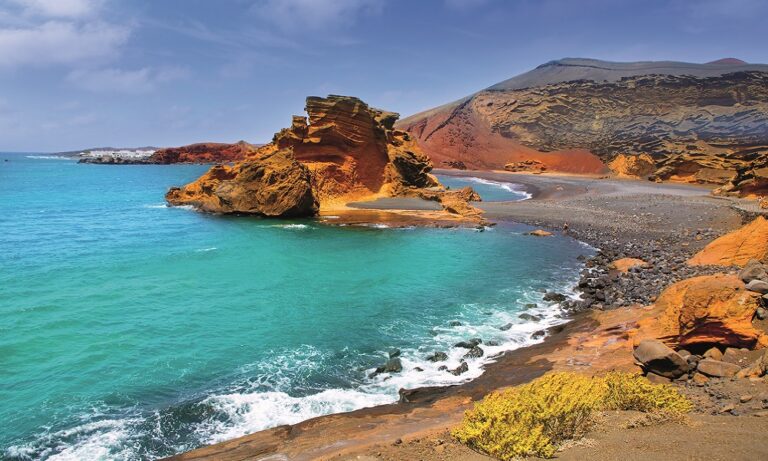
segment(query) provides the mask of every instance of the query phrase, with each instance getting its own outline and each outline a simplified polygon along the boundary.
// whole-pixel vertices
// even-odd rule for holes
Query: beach
[[[450,441],[448,430],[459,422],[464,412],[472,403],[491,391],[529,381],[552,369],[577,370],[634,369],[626,345],[615,348],[593,347],[584,353],[584,345],[603,326],[603,335],[620,345],[621,326],[640,314],[625,305],[644,305],[635,300],[652,300],[669,283],[699,274],[714,272],[712,268],[693,269],[683,262],[712,239],[739,226],[747,217],[731,201],[710,197],[708,188],[676,184],[659,184],[640,181],[608,180],[589,177],[512,174],[496,172],[441,172],[440,173],[522,184],[533,197],[529,200],[514,202],[491,202],[479,204],[490,221],[514,221],[568,234],[600,249],[590,268],[609,274],[608,264],[614,259],[633,257],[653,262],[653,269],[637,275],[633,283],[608,283],[598,294],[588,286],[582,286],[591,305],[572,304],[571,322],[551,329],[544,343],[505,353],[486,366],[484,374],[468,383],[456,386],[403,390],[400,403],[320,417],[290,426],[283,426],[190,452],[171,458],[179,460],[204,459],[488,459]],[[700,435],[711,433],[726,435],[721,429],[733,416],[694,415],[697,427],[675,426],[673,431],[678,439],[686,440],[696,435],[694,442],[668,459],[688,459],[706,451],[715,459],[723,459],[722,438],[714,434],[709,438]],[[600,459],[613,459],[610,451],[633,437],[652,441],[670,428],[661,426],[632,433],[611,432],[603,437]],[[635,449],[621,448],[627,459],[639,459],[653,452],[652,444],[639,442]],[[768,427],[768,420],[753,418],[748,433],[756,433]],[[573,460],[592,452],[587,448],[573,452]],[[667,454],[662,445],[657,445],[658,452]]]

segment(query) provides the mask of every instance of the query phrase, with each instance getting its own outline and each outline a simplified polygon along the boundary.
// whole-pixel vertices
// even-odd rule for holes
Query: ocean
[[[193,180],[208,168],[200,165],[142,166],[88,165],[40,154],[0,154],[0,458],[5,459],[87,460],[100,459],[137,460],[165,456],[282,424],[295,423],[315,416],[397,401],[399,388],[460,383],[478,376],[494,354],[538,342],[531,333],[563,321],[559,306],[542,302],[542,291],[570,292],[581,268],[577,258],[594,250],[568,237],[535,238],[524,235],[528,227],[509,223],[478,230],[328,226],[313,220],[282,220],[206,215],[190,209],[165,207],[163,196],[168,187]],[[528,197],[518,185],[468,178],[440,178],[453,188],[471,184],[487,200],[520,200]],[[469,360],[469,371],[456,377],[437,368],[443,364],[455,369],[465,351],[451,345],[476,336],[499,344],[485,347],[485,357]],[[393,349],[400,349],[404,372],[368,377]],[[425,358],[436,350],[449,353],[449,361],[435,364]],[[538,322],[520,319],[522,311],[542,317]]]

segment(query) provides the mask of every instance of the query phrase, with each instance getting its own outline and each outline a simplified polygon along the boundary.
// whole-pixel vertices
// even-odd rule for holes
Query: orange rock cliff
[[[171,188],[165,197],[171,205],[191,205],[208,212],[253,214],[271,217],[313,216],[323,209],[341,208],[348,202],[395,196],[417,196],[441,202],[448,213],[473,215],[477,211],[466,202],[478,198],[472,193],[446,192],[431,173],[432,163],[407,132],[394,129],[398,114],[372,108],[356,97],[330,95],[326,98],[308,97],[305,104],[308,117],[294,116],[291,126],[275,134],[272,142],[257,149],[244,160],[232,166],[216,166],[194,182],[182,187]],[[456,201],[463,202],[465,206],[456,206]]]

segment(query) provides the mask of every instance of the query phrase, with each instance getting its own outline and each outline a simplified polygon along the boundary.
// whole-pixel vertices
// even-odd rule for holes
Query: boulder
[[[754,361],[748,366],[742,369],[737,375],[737,377],[744,378],[755,378],[765,376],[768,371],[768,350],[766,350],[759,358]]]
[[[508,323],[504,325],[500,327],[499,326],[499,330],[504,331],[506,331],[512,328],[513,324],[512,323]]]
[[[473,338],[467,341],[460,341],[453,346],[462,348],[471,349],[477,346],[483,342],[480,338]]]
[[[520,319],[533,322],[539,321],[543,318],[540,316],[527,313],[523,313],[519,315]]]
[[[747,290],[761,294],[768,294],[768,282],[761,280],[751,280],[746,286]]]
[[[768,345],[768,339],[763,332],[756,330],[751,323],[759,304],[759,297],[757,293],[747,291],[739,278],[732,275],[716,274],[687,279],[676,283],[665,289],[656,301],[656,306],[662,310],[656,326],[660,329],[660,337],[671,344],[686,348],[714,345],[721,347],[753,348]]]
[[[739,272],[739,276],[744,283],[748,283],[754,280],[768,280],[768,272],[763,264],[758,261],[754,259],[750,259],[746,264],[743,269]]]
[[[554,235],[550,232],[540,229],[538,229],[527,233],[526,235],[534,236],[539,237],[545,237]]]
[[[484,353],[483,349],[477,346],[476,346],[472,348],[462,357],[467,358],[477,358],[481,357],[485,354]]]
[[[733,377],[742,369],[737,365],[708,358],[702,360],[698,363],[697,370],[698,372],[710,377]]]
[[[400,349],[393,349],[388,354],[390,359],[400,357],[401,353]]]
[[[544,301],[555,302],[562,302],[566,300],[568,298],[564,295],[559,293],[552,292],[548,292],[544,294],[543,299]]]
[[[723,354],[721,350],[715,347],[708,349],[703,355],[704,358],[707,358],[715,360],[721,360],[723,356]]]
[[[433,354],[427,357],[427,361],[434,362],[445,361],[448,359],[448,355],[444,352],[438,351]]]
[[[450,370],[450,373],[456,376],[460,375],[468,371],[469,370],[468,365],[466,362],[462,362],[458,367],[452,370]]]
[[[396,373],[401,372],[403,368],[401,360],[398,358],[393,358],[388,360],[384,366],[384,372],[391,373]]]
[[[687,373],[689,369],[688,362],[673,350],[660,341],[651,339],[642,340],[632,354],[644,370],[667,378],[675,379]]]
[[[632,269],[636,267],[647,267],[648,263],[641,259],[633,258],[621,258],[610,263],[609,268],[616,270],[622,273],[628,273]]]
[[[720,237],[709,244],[687,262],[690,265],[746,266],[753,259],[763,263],[768,262],[768,220],[760,216],[746,226]]]

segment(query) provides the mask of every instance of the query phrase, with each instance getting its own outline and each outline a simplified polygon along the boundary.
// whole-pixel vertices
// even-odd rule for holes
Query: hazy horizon
[[[200,0],[159,2],[108,0],[0,0],[0,151],[54,152],[96,147],[174,146],[199,142],[267,142],[274,132],[290,123],[290,115],[302,113],[305,96],[334,94],[355,95],[372,105],[408,115],[454,100],[558,58],[581,57],[615,61],[669,60],[704,63],[732,56],[750,63],[768,63],[768,52],[756,36],[768,11],[768,3],[755,0],[686,2],[671,0],[646,2],[641,9],[629,1],[593,0],[576,4],[567,1],[433,0],[412,4],[403,0],[235,0],[213,4]]]

